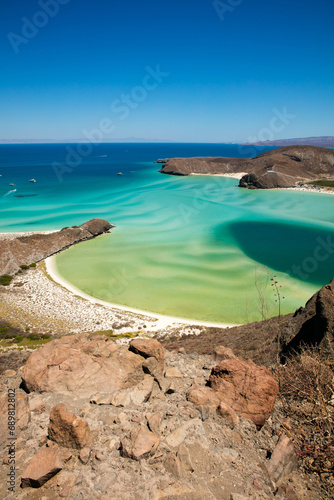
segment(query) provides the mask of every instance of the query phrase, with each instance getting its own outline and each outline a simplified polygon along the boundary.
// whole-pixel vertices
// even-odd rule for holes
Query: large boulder
[[[262,426],[270,415],[273,409],[279,388],[277,383],[267,368],[257,365],[251,361],[246,361],[236,358],[222,361],[220,364],[213,368],[209,380],[209,385],[216,393],[219,399],[238,413],[252,421],[258,428]]]
[[[89,398],[98,391],[102,393],[111,393],[132,387],[144,380],[143,363],[146,361],[144,357],[128,350],[127,346],[121,346],[112,340],[102,336],[92,337],[87,334],[78,334],[57,339],[45,345],[32,353],[22,371],[23,386],[29,391],[48,392],[65,395],[75,394],[79,397]]]

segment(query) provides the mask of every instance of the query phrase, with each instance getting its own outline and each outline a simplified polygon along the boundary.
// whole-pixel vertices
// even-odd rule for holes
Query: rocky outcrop
[[[36,391],[41,393],[46,392],[65,395],[74,394],[88,399],[98,392],[111,394],[134,386],[144,380],[143,365],[145,358],[130,351],[126,346],[122,346],[104,337],[91,337],[87,334],[79,334],[54,340],[32,353],[24,367],[22,374],[23,385],[29,392]]]
[[[221,174],[247,172],[240,180],[239,186],[252,189],[265,189],[293,187],[298,182],[317,179],[334,179],[334,150],[312,146],[296,145],[272,150],[261,154],[251,159],[225,158],[201,158],[171,159],[166,162],[160,172],[175,175],[188,175],[192,173],[203,174]]]
[[[283,359],[290,353],[298,349],[303,345],[319,346],[324,350],[328,351],[328,353],[333,354],[334,344],[334,278],[329,284],[324,286],[310,298],[304,307],[299,308],[295,313],[292,318],[289,318],[287,322],[283,324],[280,334],[281,350]]]
[[[223,174],[240,173],[248,171],[249,165],[249,160],[240,158],[216,157],[197,157],[193,158],[177,158],[166,160],[166,164],[158,171],[165,174],[184,176],[192,174],[212,175]]]
[[[18,237],[14,239],[0,239],[0,276],[6,274],[13,274],[19,270],[21,265],[29,265],[40,261],[77,243],[91,239],[101,234],[108,232],[113,226],[107,221],[100,219],[93,219],[77,227],[65,228],[60,231],[48,234],[35,234],[28,236]]]

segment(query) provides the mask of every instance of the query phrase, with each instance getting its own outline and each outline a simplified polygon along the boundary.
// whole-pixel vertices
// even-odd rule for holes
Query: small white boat
[[[36,183],[36,180],[34,179],[30,179],[29,182]]]
[[[120,173],[117,173],[117,175],[123,175],[122,172],[118,172]]]
[[[14,183],[10,183],[9,186],[14,186]]]

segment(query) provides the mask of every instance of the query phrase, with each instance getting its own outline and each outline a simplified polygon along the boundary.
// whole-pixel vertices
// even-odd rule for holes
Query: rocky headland
[[[299,184],[323,179],[334,180],[334,150],[311,146],[296,145],[280,148],[263,153],[251,159],[225,158],[179,158],[167,160],[159,172],[172,175],[204,174],[209,175],[223,175],[243,172],[245,173],[240,180],[239,186],[244,188],[255,189],[292,188]]]
[[[19,271],[21,266],[28,266],[33,263],[36,263],[77,243],[94,238],[97,236],[107,232],[113,227],[109,222],[101,219],[93,219],[77,227],[64,228],[60,231],[52,232],[48,234],[38,233],[27,236],[15,237],[12,235],[0,235],[0,276],[6,274],[11,275]]]

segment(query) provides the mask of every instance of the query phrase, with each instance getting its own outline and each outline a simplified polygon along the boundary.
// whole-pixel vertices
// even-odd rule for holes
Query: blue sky
[[[187,142],[234,142],[327,135],[334,135],[334,67],[333,60],[334,38],[334,2],[330,0],[214,0],[140,0],[123,2],[111,0],[11,0],[0,5],[1,66],[0,91],[0,140],[43,140],[62,141],[81,140],[93,136],[103,141],[132,137]]]

